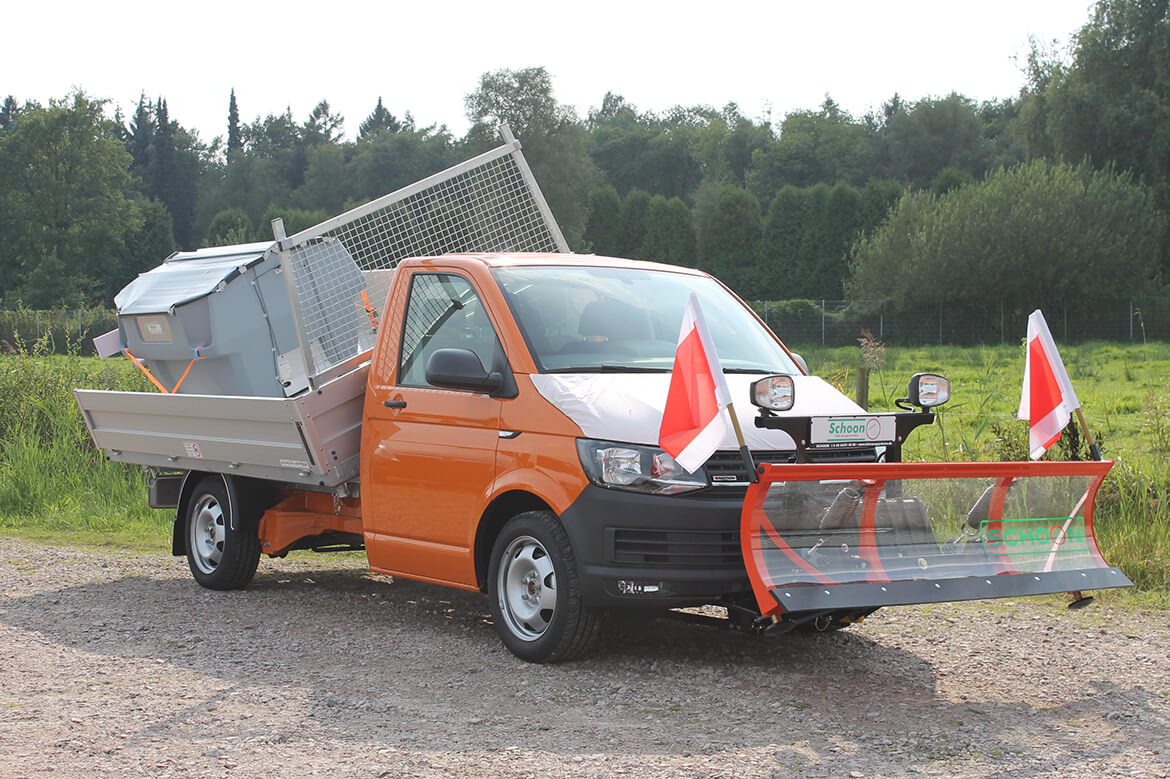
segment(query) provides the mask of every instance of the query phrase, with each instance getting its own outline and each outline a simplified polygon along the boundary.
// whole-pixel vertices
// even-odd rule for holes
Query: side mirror
[[[504,384],[504,377],[499,373],[486,371],[475,352],[465,348],[441,348],[432,353],[427,360],[425,368],[425,378],[429,384],[439,387],[489,393],[496,391]]]
[[[795,391],[793,377],[786,375],[776,375],[760,379],[751,384],[750,393],[751,402],[758,407],[771,411],[787,411],[793,407]]]
[[[904,400],[920,409],[924,409],[941,406],[950,400],[950,383],[948,379],[937,374],[923,373],[913,375],[909,382],[907,396]]]

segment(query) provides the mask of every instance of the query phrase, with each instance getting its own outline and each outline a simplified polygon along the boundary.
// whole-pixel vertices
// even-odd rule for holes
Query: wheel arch
[[[172,542],[172,555],[181,556],[187,554],[187,543],[185,530],[186,516],[192,496],[197,485],[206,477],[217,477],[223,480],[228,498],[228,504],[230,525],[233,530],[238,530],[241,516],[254,514],[256,518],[274,502],[274,490],[271,484],[262,480],[213,472],[189,471],[185,474],[180,490],[173,529]]]
[[[545,500],[532,493],[521,490],[511,490],[495,497],[484,512],[477,526],[474,547],[474,564],[477,584],[481,592],[486,592],[491,550],[500,531],[509,519],[524,512],[545,510],[557,514]]]

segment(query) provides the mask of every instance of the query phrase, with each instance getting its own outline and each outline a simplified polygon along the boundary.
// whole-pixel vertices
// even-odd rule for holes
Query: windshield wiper
[[[670,373],[670,368],[665,368],[641,366],[631,366],[612,364],[596,365],[549,369],[542,372],[547,373]]]
[[[775,372],[759,368],[723,368],[723,373],[728,374],[754,374],[769,375]]]

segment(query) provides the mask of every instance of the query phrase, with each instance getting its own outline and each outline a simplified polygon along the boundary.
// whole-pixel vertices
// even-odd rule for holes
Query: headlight
[[[701,469],[693,474],[686,471],[668,454],[659,448],[584,439],[577,439],[577,446],[580,459],[586,474],[593,483],[606,487],[654,494],[673,495],[708,487],[705,471]]]
[[[776,411],[786,411],[791,409],[794,403],[794,383],[792,377],[787,375],[776,375],[757,380],[751,384],[750,398],[752,403],[761,408]]]
[[[909,383],[907,400],[913,405],[923,409],[939,406],[947,402],[950,397],[950,381],[940,375],[925,373],[914,374]]]

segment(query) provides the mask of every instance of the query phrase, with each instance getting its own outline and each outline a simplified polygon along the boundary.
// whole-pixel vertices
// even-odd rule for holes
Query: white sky
[[[622,95],[640,110],[662,110],[676,104],[721,106],[734,100],[748,117],[781,119],[789,111],[818,108],[826,93],[857,117],[898,93],[907,101],[956,91],[977,100],[1016,96],[1025,79],[1022,70],[1030,37],[1063,46],[1090,17],[1090,0],[820,0],[749,2],[601,0],[571,4],[456,0],[307,3],[300,0],[260,4],[246,0],[187,3],[129,0],[117,3],[39,1],[11,3],[2,16],[6,33],[0,51],[0,94],[47,102],[77,86],[131,114],[140,94],[166,97],[171,117],[207,141],[225,133],[230,89],[235,89],[243,123],[290,107],[299,123],[322,97],[346,118],[346,139],[351,139],[378,99],[399,118],[409,109],[419,126],[443,122],[458,136],[468,129],[462,102],[487,70],[543,66],[550,72],[557,101],[575,106],[582,118],[609,90]]]

